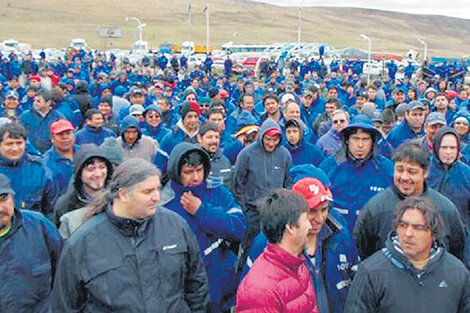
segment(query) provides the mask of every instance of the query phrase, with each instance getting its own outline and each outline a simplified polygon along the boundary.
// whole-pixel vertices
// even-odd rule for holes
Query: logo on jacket
[[[448,284],[444,281],[446,280],[442,280],[439,284],[439,288],[447,288],[448,286]]]
[[[178,245],[175,244],[171,245],[163,246],[162,250],[165,251],[167,250],[176,248],[177,246]]]
[[[370,191],[379,192],[383,191],[385,189],[382,187],[374,186],[370,186]]]

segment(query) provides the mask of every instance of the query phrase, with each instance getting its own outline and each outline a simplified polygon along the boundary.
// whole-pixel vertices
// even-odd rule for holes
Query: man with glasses
[[[160,143],[163,138],[172,131],[168,128],[163,125],[163,115],[161,109],[157,105],[153,104],[144,110],[143,115],[145,119],[145,123],[146,127],[142,131],[143,134],[153,138]]]
[[[403,312],[440,312],[453,313],[470,311],[470,275],[464,264],[447,251],[441,239],[444,229],[442,219],[438,211],[429,200],[421,197],[410,197],[397,205],[393,222],[393,231],[388,235],[384,248],[374,254],[360,265],[351,287],[344,313]]]
[[[333,112],[331,116],[332,122],[332,126],[328,132],[319,138],[316,145],[321,149],[326,156],[334,155],[338,152],[341,147],[341,138],[340,133],[349,123],[349,113],[345,111],[340,109]]]

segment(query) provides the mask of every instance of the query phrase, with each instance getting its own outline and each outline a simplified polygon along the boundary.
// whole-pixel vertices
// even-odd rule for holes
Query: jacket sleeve
[[[458,313],[470,312],[470,274],[467,270],[467,273],[465,281],[465,285],[463,289],[461,298],[460,300]]]
[[[81,260],[74,254],[77,247],[70,245],[66,243],[57,267],[56,273],[54,281],[54,286],[52,290],[51,299],[52,312],[70,313],[75,312],[81,312],[87,302],[87,295],[83,284],[79,278],[80,269],[79,265]]]
[[[368,257],[372,255],[376,250],[376,243],[380,241],[377,235],[379,231],[375,229],[373,220],[374,218],[370,213],[371,207],[370,200],[364,208],[360,213],[355,225],[353,234],[355,242],[357,247],[357,251],[362,260],[364,260]]]
[[[466,230],[459,212],[456,206],[452,203],[449,204],[454,207],[449,218],[450,224],[449,247],[449,252],[461,260],[468,266],[470,264],[466,264],[468,260],[465,260],[464,254],[466,235]]]
[[[47,216],[51,221],[55,217],[53,216],[54,208],[56,202],[58,198],[58,187],[57,182],[53,180],[52,176],[48,168],[44,166],[45,171],[44,176],[45,174],[45,184],[42,195],[41,203],[41,207],[43,214]]]
[[[52,282],[53,282],[59,259],[62,249],[63,245],[63,241],[58,231],[51,221],[47,219],[44,219],[43,224],[44,233],[51,261],[51,268]]]
[[[214,193],[218,198],[216,204],[208,203],[203,203],[197,212],[196,217],[200,227],[205,231],[216,236],[226,239],[236,241],[241,241],[246,229],[246,219],[245,215],[231,193],[226,187],[222,186]]]
[[[209,303],[209,291],[207,274],[199,252],[199,247],[195,236],[189,228],[189,226],[185,225],[184,230],[188,245],[187,273],[185,279],[185,284],[184,288],[185,294],[185,299],[192,312],[206,313]]]
[[[369,273],[365,267],[361,265],[358,271],[353,280],[346,303],[344,313],[374,313],[379,311],[376,305],[375,293],[378,286],[374,286],[370,278]]]
[[[235,196],[238,202],[242,207],[246,207],[246,201],[245,196],[244,187],[247,182],[248,174],[247,165],[248,159],[242,151],[238,156],[236,161],[233,175],[234,179],[234,190]]]

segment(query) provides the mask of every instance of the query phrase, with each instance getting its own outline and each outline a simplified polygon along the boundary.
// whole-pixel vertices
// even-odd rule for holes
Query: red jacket
[[[271,312],[296,313],[318,313],[313,285],[311,281],[305,258],[293,256],[278,246],[273,244],[268,244],[263,253],[257,258],[252,267],[240,285],[237,292],[237,301],[236,312],[241,313],[254,312],[252,313]]]

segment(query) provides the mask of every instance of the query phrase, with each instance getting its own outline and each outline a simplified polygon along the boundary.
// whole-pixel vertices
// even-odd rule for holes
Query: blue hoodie
[[[153,104],[148,107],[147,107],[143,113],[145,117],[148,112],[153,110],[153,111],[157,112],[162,120],[156,127],[154,127],[150,125],[146,122],[145,123],[146,128],[142,130],[142,133],[153,138],[154,139],[158,142],[161,143],[162,139],[171,132],[171,130],[163,125],[163,117],[162,113],[160,109],[157,105]]]
[[[215,187],[209,186],[205,180],[197,186],[181,186],[181,161],[184,156],[193,151],[198,151],[202,156],[204,168],[204,178],[208,177],[210,166],[209,156],[199,147],[193,144],[184,142],[177,145],[171,153],[168,164],[168,175],[171,180],[162,190],[160,203],[169,209],[177,213],[186,220],[197,238],[200,250],[208,275],[211,300],[212,312],[221,312],[227,309],[221,306],[222,297],[236,288],[238,281],[233,270],[237,259],[234,253],[228,248],[231,243],[241,241],[246,228],[246,218],[229,189],[222,185]],[[190,214],[180,204],[182,194],[189,191],[201,200],[201,205],[194,216]]]
[[[268,130],[273,128],[281,131],[280,126],[273,120],[268,117],[262,125],[259,133],[258,140],[243,148],[239,154],[235,165],[234,174],[235,179],[234,188],[238,201],[244,208],[247,204],[256,208],[257,200],[265,196],[270,189],[278,187],[288,187],[290,183],[288,172],[292,162],[292,158],[288,150],[281,145],[282,139],[273,152],[267,152],[263,144],[263,138]]]
[[[360,211],[369,199],[392,184],[394,167],[392,162],[388,159],[380,155],[377,150],[377,139],[374,141],[371,153],[368,157],[362,160],[354,160],[350,154],[347,145],[347,138],[344,134],[354,128],[368,129],[372,131],[375,129],[370,119],[360,122],[365,115],[357,115],[358,124],[354,120],[346,128],[342,130],[343,145],[336,155],[328,157],[320,164],[320,168],[326,173],[332,183],[331,193],[333,194],[335,206],[339,212],[343,214],[348,224],[349,231],[352,233],[356,221]],[[380,134],[376,130],[376,139]]]
[[[457,145],[459,144],[458,135],[452,128],[446,127],[439,130],[436,134],[434,140],[434,153],[431,159],[431,165],[429,171],[428,185],[450,199],[455,204],[459,210],[463,221],[467,226],[470,225],[470,214],[469,210],[470,198],[470,168],[468,165],[457,159],[450,165],[446,165],[441,162],[438,152],[441,144],[442,138],[449,133],[457,137]]]

